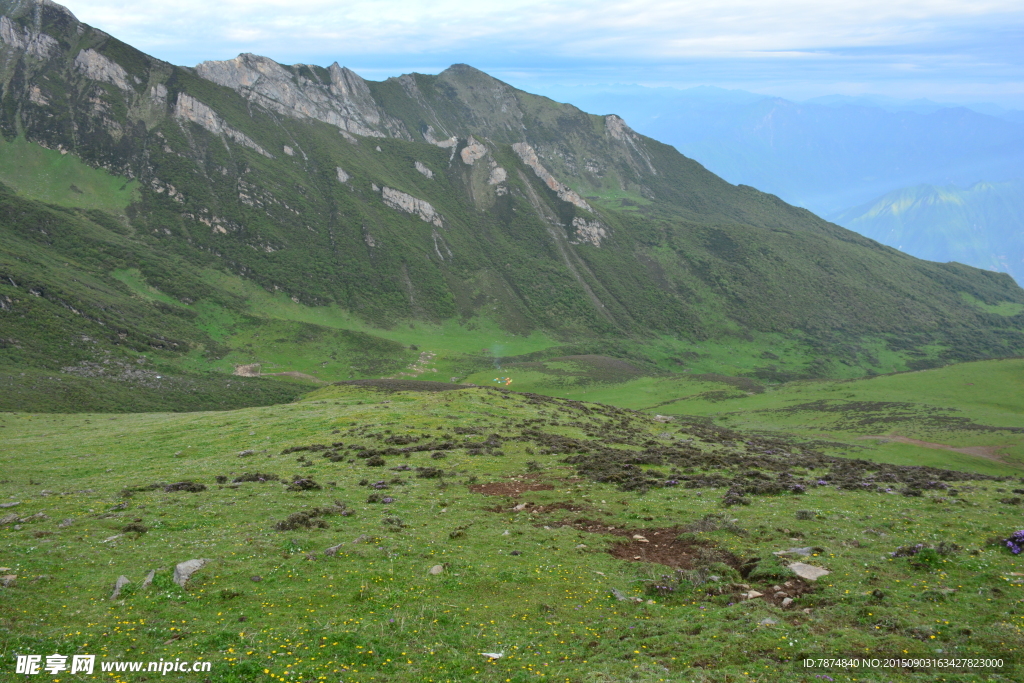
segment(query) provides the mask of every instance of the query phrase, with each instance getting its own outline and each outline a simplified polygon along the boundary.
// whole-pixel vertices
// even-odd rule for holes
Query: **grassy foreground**
[[[664,424],[635,411],[487,388],[393,393],[360,386],[331,386],[289,405],[210,413],[106,415],[0,414],[0,502],[21,504],[0,510],[0,566],[16,579],[0,591],[0,644],[3,678],[13,680],[15,653],[97,654],[104,661],[210,660],[210,681],[819,681],[1014,681],[1024,646],[1024,561],[994,542],[1021,528],[1022,479],[833,459],[814,444],[739,433],[688,419]],[[996,656],[1005,667],[973,673],[949,669],[803,669],[799,659],[853,655],[875,657]],[[785,556],[831,571],[816,581],[802,581],[773,553],[795,548],[810,554]],[[210,560],[182,589],[170,580],[175,564],[198,557]],[[144,674],[101,674],[107,681],[157,680]],[[131,581],[114,601],[110,595],[121,574]],[[162,680],[205,680],[201,674],[171,674]],[[151,587],[141,585],[150,570],[157,570]],[[66,675],[34,679],[77,680]]]

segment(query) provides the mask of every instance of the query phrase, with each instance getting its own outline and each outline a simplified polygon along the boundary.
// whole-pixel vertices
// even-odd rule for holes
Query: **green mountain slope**
[[[878,241],[920,258],[937,261],[955,261],[981,268],[1010,273],[1018,282],[1024,281],[1024,264],[1020,260],[1020,254],[1024,253],[1024,181],[998,183],[978,183],[966,189],[923,185],[891,192],[870,203],[846,210],[832,217],[833,221]]]
[[[190,69],[162,63],[84,24],[58,5],[1,1],[0,120],[4,172],[0,300],[4,302],[0,365],[65,371],[112,357],[135,363],[141,354],[166,371],[230,370],[233,364],[257,363],[328,380],[386,375],[419,361],[409,343],[450,354],[435,370],[461,375],[491,364],[493,349],[467,354],[455,342],[437,340],[446,325],[508,341],[521,354],[572,344],[549,355],[630,354],[664,369],[686,365],[693,346],[709,340],[740,340],[759,355],[784,343],[796,347],[784,360],[751,362],[750,372],[762,377],[848,375],[1024,352],[1023,317],[999,315],[992,307],[1024,305],[1024,293],[1006,275],[916,260],[748,187],[730,185],[667,146],[635,133],[617,116],[598,117],[512,88],[471,67],[457,64],[436,77],[413,74],[374,84],[339,66],[284,66],[251,54]],[[396,332],[411,325],[424,332],[413,340]]]

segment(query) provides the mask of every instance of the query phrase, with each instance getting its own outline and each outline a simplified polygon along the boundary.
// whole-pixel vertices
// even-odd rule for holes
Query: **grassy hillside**
[[[328,387],[293,405],[213,413],[108,416],[3,414],[2,498],[19,504],[4,510],[7,572],[18,577],[5,589],[0,626],[9,651],[96,653],[101,661],[175,659],[211,661],[214,680],[480,680],[589,679],[594,675],[633,680],[812,680],[794,661],[827,653],[867,656],[998,656],[1006,665],[983,675],[991,681],[1013,681],[1024,638],[1012,598],[1024,566],[1003,547],[988,543],[1019,528],[1020,480],[831,459],[814,445],[683,422],[665,424],[623,409],[483,388],[411,393],[353,387]],[[807,546],[808,563],[832,572],[814,582],[799,579],[772,552]],[[174,564],[197,557],[210,560],[182,589],[170,580]],[[935,680],[937,670],[887,670],[887,680]],[[863,679],[864,671],[833,668],[817,672],[838,680]],[[108,600],[119,574],[131,580],[115,601]],[[976,680],[975,674],[941,671],[947,680]],[[157,570],[151,586],[141,585],[148,571]]]
[[[761,381],[850,377],[1024,353],[1024,292],[1006,276],[958,265],[923,262],[838,227],[750,187],[730,185],[669,147],[635,133],[616,116],[597,116],[516,89],[464,64],[433,77],[414,74],[371,84],[338,67],[282,66],[252,54],[187,70],[161,62],[79,22],[57,5],[0,1],[0,11],[22,32],[39,36],[36,53],[10,44],[0,71],[0,158],[4,159],[0,259],[0,365],[51,371],[114,359],[134,364],[142,354],[166,373],[227,372],[239,364],[326,381],[414,374],[428,360],[430,375],[460,377],[493,365],[496,355],[608,355],[664,370],[690,368],[748,376]],[[267,87],[240,85],[257,66]]]
[[[977,183],[965,189],[954,186],[938,187],[928,185],[906,188],[889,193],[869,203],[840,212],[830,217],[837,223],[912,255],[934,261],[954,261],[1011,274],[1019,283],[1024,277],[1024,244],[1020,243],[1024,221],[1024,181],[998,183]]]
[[[708,370],[672,375],[646,369],[641,365],[603,356],[567,356],[548,360],[504,363],[500,372],[494,369],[471,374],[466,381],[493,387],[498,376],[512,378],[510,388],[572,400],[594,401],[654,414],[709,420],[718,426],[831,442],[837,453],[896,464],[937,466],[999,474],[1024,466],[1024,404],[1020,388],[1024,383],[1024,360],[1012,359],[958,364],[930,370],[898,373],[865,379],[801,381],[780,384]]]

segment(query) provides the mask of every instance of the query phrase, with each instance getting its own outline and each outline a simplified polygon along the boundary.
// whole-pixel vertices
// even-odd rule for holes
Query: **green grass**
[[[139,182],[111,174],[101,169],[92,168],[75,155],[48,149],[19,137],[9,142],[0,137],[0,182],[12,187],[22,196],[61,206],[85,209],[96,209],[116,214],[123,214],[127,206],[138,199]]]
[[[582,477],[524,426],[604,448],[606,434],[624,438],[623,452],[674,448],[681,437],[719,463],[697,473],[737,472],[765,446],[743,447],[743,436],[695,425],[657,423],[640,413],[481,389],[415,394],[329,386],[294,404],[210,413],[109,415],[0,413],[0,500],[22,502],[2,513],[47,517],[0,527],[4,570],[18,577],[0,605],[0,635],[10,652],[97,654],[101,661],[174,659],[211,661],[214,681],[342,681],[815,681],[793,661],[823,655],[988,655],[1019,665],[1024,629],[1017,601],[1024,564],[1004,549],[985,543],[1020,528],[1019,507],[999,502],[1018,481],[956,481],[957,494],[927,490],[921,498],[811,486],[805,495],[748,495],[751,504],[722,509],[723,488],[665,487],[638,494]],[[760,574],[697,585],[684,579],[670,595],[651,589],[671,568],[608,553],[629,536],[685,525],[719,512],[727,516],[691,538],[741,558],[760,557]],[[771,577],[771,551],[811,545],[816,553],[805,561],[831,570],[788,610],[760,599],[740,600],[731,584],[743,582],[764,593],[788,579]],[[386,456],[386,468],[369,467],[346,446],[385,448],[388,435],[479,441],[492,432],[504,437],[495,454],[472,455],[464,448],[447,449],[447,458],[433,459],[428,451]],[[983,674],[889,669],[879,681],[1012,681],[1017,674],[1008,670]],[[902,545],[956,543],[963,549],[920,567],[888,555]],[[276,531],[273,525],[295,513],[341,504],[354,514],[323,516],[328,528]],[[313,478],[323,489],[289,493],[280,482],[229,484],[241,472]],[[774,442],[810,464],[792,469],[799,481],[831,476],[829,465],[798,442]],[[471,484],[519,482],[550,484],[512,499],[474,493]],[[169,580],[174,563],[201,557],[211,560],[183,590]],[[333,463],[314,450],[282,455],[285,447],[334,442],[349,457]],[[198,493],[131,489],[186,479],[208,488]],[[625,537],[564,526],[581,517],[629,531]],[[380,494],[394,496],[391,505],[366,502],[372,491],[359,483],[399,478]],[[517,504],[576,504],[577,512],[552,508],[535,514],[511,510]],[[443,479],[426,479],[388,467],[442,467]],[[865,671],[824,670],[836,681],[865,680]],[[117,576],[133,581],[117,601],[108,600]],[[480,435],[454,436],[454,427],[476,428]],[[158,570],[152,588],[140,588],[150,569]],[[480,652],[505,652],[491,663]],[[148,531],[124,532],[131,522]],[[643,465],[649,475],[666,467]],[[333,558],[322,551],[341,544]]]
[[[1024,309],[1024,304],[1012,302],[1004,301],[997,304],[988,304],[973,297],[966,293],[961,293],[964,300],[986,312],[991,313],[1005,317],[1011,317],[1020,314]]]
[[[1024,394],[1024,359],[1009,359],[959,364],[936,369],[892,374],[867,379],[802,381],[779,384],[762,383],[755,379],[711,373],[667,374],[652,373],[623,381],[596,381],[588,368],[548,362],[504,365],[502,371],[491,369],[471,374],[466,381],[492,387],[497,376],[512,377],[511,389],[575,400],[593,401],[662,415],[699,416],[730,427],[833,441],[841,445],[834,452],[895,464],[939,466],[999,474],[1018,472],[1024,465]],[[982,449],[974,454],[867,437],[890,435],[958,448]]]

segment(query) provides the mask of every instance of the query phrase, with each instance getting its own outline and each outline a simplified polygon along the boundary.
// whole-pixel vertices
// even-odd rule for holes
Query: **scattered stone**
[[[514,511],[521,511],[527,507],[527,503],[520,503],[513,508]]]
[[[782,600],[781,605],[783,608],[787,608],[791,606],[794,601],[791,597],[787,597]]]
[[[205,559],[193,559],[177,564],[174,571],[173,581],[183,588],[191,576],[197,571],[207,564],[211,560]]]
[[[107,543],[117,539],[118,538],[119,538],[124,534],[117,534],[101,541],[103,543]]]
[[[786,550],[778,551],[772,553],[777,556],[787,555],[791,554],[794,555],[798,555],[806,557],[812,555],[812,547],[801,547],[799,548],[791,548]]]
[[[4,575],[0,577],[0,587],[7,588],[13,587],[16,583],[17,575]]]
[[[649,543],[649,540],[644,537],[644,536],[637,534],[632,536],[633,539],[639,542],[645,543]]]
[[[441,575],[444,571],[444,566],[440,564],[435,565],[428,570],[430,575]]]
[[[342,548],[343,544],[339,544],[325,549],[324,554],[326,556],[335,556],[340,549]]]
[[[116,581],[114,589],[112,594],[109,600],[114,600],[118,598],[124,586],[132,582],[125,576],[121,574]]]
[[[71,526],[74,522],[74,518],[67,518],[58,523],[58,528],[65,528]]]
[[[18,521],[19,515],[15,513],[7,515],[0,519],[0,525],[9,524]]]
[[[152,583],[155,577],[156,570],[151,570],[147,575],[141,585],[142,589],[148,588]]]
[[[830,574],[828,570],[816,566],[798,562],[791,564],[787,567],[800,577],[809,581],[816,581],[817,579]]]
[[[766,617],[759,622],[760,625],[765,626],[772,626],[777,624],[778,622],[774,619],[770,617]]]
[[[588,546],[585,544],[581,544],[583,543],[576,545],[576,549],[581,549],[579,550],[586,549]]]
[[[804,612],[802,613],[808,614],[808,615],[812,613],[812,609],[810,608],[806,608],[802,610]]]
[[[758,598],[763,596],[763,594],[755,590],[751,590],[745,594],[746,599],[753,599]]]
[[[353,544],[357,544],[365,542],[370,542],[373,540],[372,536],[367,535],[363,534],[355,538],[352,542]]]
[[[20,523],[29,523],[39,521],[44,521],[50,518],[44,512],[40,512],[33,515],[21,518]]]
[[[247,449],[239,452],[237,457],[247,457],[252,456],[256,454],[256,451],[251,449]]]
[[[9,508],[14,507],[21,504],[21,503],[22,502],[18,501],[17,502],[13,502],[5,503],[0,504],[0,509]]]
[[[262,581],[263,580],[261,576],[255,575],[250,577],[250,580],[257,583]]]

